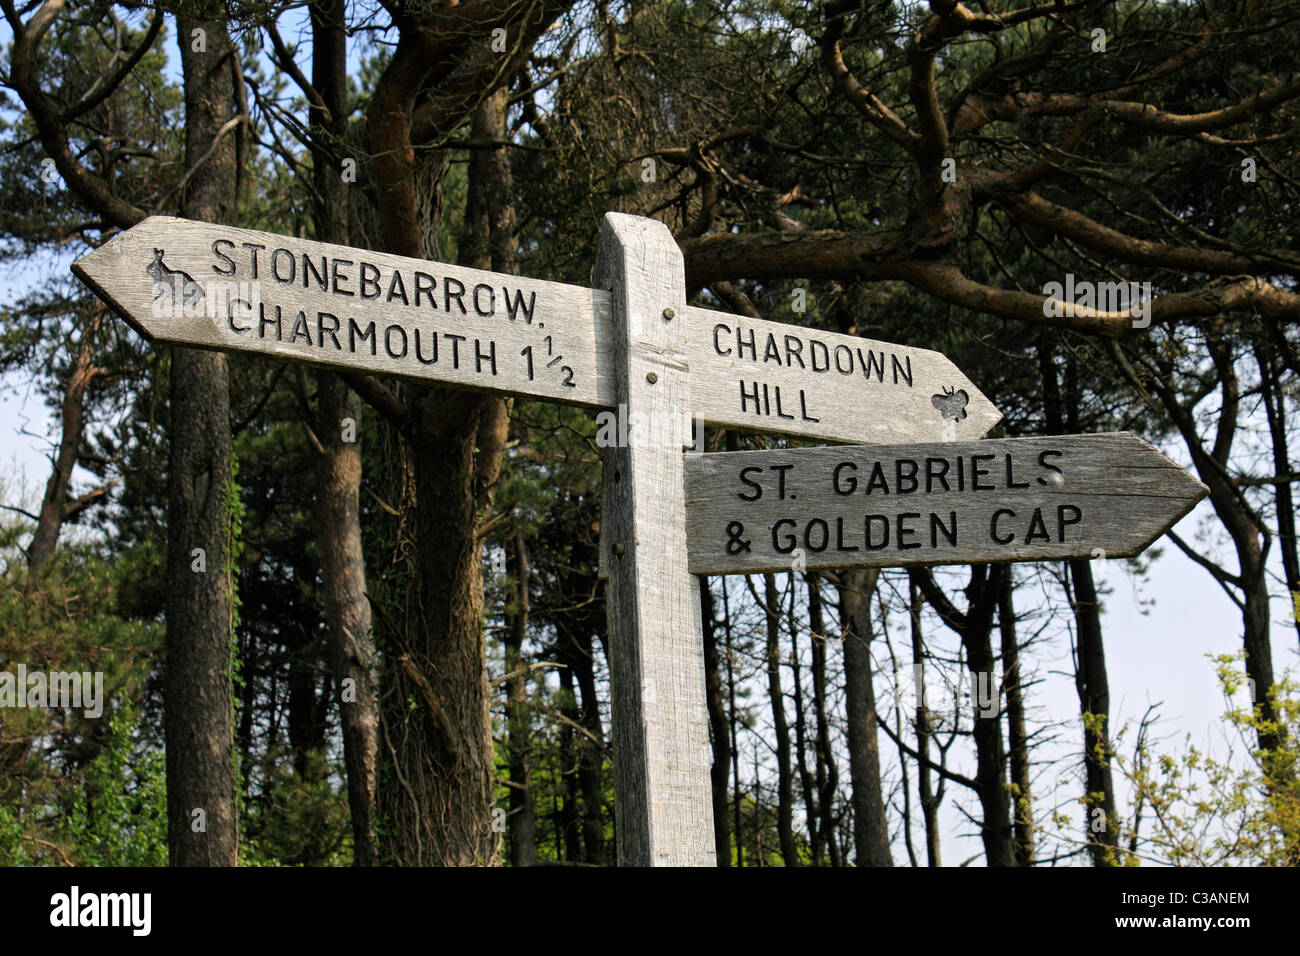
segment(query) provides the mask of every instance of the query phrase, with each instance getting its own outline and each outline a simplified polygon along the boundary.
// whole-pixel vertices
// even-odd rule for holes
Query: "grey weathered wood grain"
[[[151,217],[74,263],[73,270],[143,334],[155,339],[209,349],[247,352],[338,369],[398,376],[590,407],[616,408],[610,298],[608,291],[494,273],[261,232],[166,217]],[[684,328],[683,359],[690,371],[692,401],[687,412],[705,424],[831,441],[869,443],[980,438],[1002,415],[946,357],[936,352],[679,305],[674,322]],[[203,292],[195,315],[160,312],[152,269],[157,249],[166,273]],[[372,272],[371,299],[361,295],[362,262]],[[530,319],[506,306],[517,297],[533,305]],[[438,342],[437,362],[421,362],[415,349],[417,332],[426,360]],[[306,266],[326,264],[326,289]],[[374,324],[373,341],[350,334],[352,321],[363,332]],[[280,326],[262,325],[263,308],[271,319],[280,307]],[[496,361],[477,359],[475,342]]]
[[[973,440],[981,437],[1000,421],[1003,415],[947,357],[937,351],[896,345],[849,335],[818,331],[787,323],[751,319],[693,307],[685,310],[694,416],[707,423],[741,430],[796,435],[830,441],[876,444],[896,442]]]
[[[663,318],[665,307],[681,312],[686,297],[682,256],[668,229],[655,220],[610,213],[604,219],[593,284],[611,290],[614,315],[612,359],[617,402],[625,404],[633,423],[626,446],[605,449],[603,467],[604,509],[600,536],[606,554],[618,857],[623,865],[715,865],[699,590],[687,567],[681,418],[690,405],[683,324]]]
[[[1200,482],[1143,440],[1129,433],[888,446],[847,446],[711,454],[687,459],[687,522],[691,570],[696,574],[791,570],[800,561],[806,569],[1042,560],[1075,557],[1125,557],[1139,554],[1209,492]],[[865,493],[878,462],[885,483]],[[787,465],[783,500],[775,466]],[[911,491],[908,461],[917,463],[917,487]],[[742,479],[742,468],[745,476],[762,487],[762,497],[746,502],[759,493]],[[980,467],[979,488],[973,487],[973,467]],[[938,477],[946,460],[947,490]],[[958,460],[963,473],[962,490],[957,485]]]
[[[340,369],[436,381],[450,386],[536,397],[571,404],[602,407],[614,404],[609,354],[609,295],[581,287],[506,275],[261,232],[166,217],[150,217],[73,264],[73,270],[145,336],[213,350],[253,352],[275,358]],[[169,276],[184,275],[204,292],[198,314],[167,315],[166,299],[155,301],[155,282],[149,271],[157,249]],[[378,271],[379,294],[371,299],[361,295],[362,263]],[[261,326],[262,307],[272,318],[277,305],[282,313],[278,339],[274,326]],[[304,262],[304,255],[318,270],[323,259],[328,271],[325,291]],[[374,343],[351,333],[350,318],[363,333],[374,322]],[[423,359],[431,359],[437,334],[437,361],[426,365],[415,353],[417,331]],[[520,306],[511,319],[508,303],[533,304],[530,321]],[[332,338],[330,316],[339,320],[340,328]],[[294,330],[300,311],[305,321],[295,337]],[[257,244],[255,278],[253,251],[243,244]],[[256,298],[252,312],[241,304]],[[488,358],[478,359],[475,342]]]

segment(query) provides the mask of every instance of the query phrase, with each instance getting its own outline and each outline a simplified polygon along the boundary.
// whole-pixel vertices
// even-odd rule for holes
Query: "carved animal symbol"
[[[942,393],[933,395],[931,401],[933,406],[940,411],[944,421],[950,418],[956,421],[961,421],[967,417],[966,405],[969,401],[969,394],[964,390],[956,390],[945,387]]]
[[[202,287],[184,272],[167,267],[163,261],[164,249],[153,249],[154,259],[145,269],[153,281],[154,303],[165,296],[174,311],[167,314],[195,314],[204,300],[204,292]]]

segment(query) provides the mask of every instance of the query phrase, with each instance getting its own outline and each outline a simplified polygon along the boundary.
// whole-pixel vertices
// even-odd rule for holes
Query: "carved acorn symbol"
[[[966,406],[969,401],[969,394],[964,390],[956,390],[945,387],[942,393],[933,395],[931,401],[933,406],[941,412],[941,416],[945,420],[950,418],[956,421],[964,420],[967,416]]]

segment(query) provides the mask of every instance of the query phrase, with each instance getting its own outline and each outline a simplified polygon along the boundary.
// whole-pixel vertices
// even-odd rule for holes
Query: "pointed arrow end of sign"
[[[977,440],[983,438],[1004,420],[1003,414],[974,384],[966,380],[960,391],[953,387],[950,395],[949,388],[931,397],[931,403],[936,410],[936,417],[942,417],[943,422],[935,438],[947,441],[960,441]],[[965,396],[965,404],[947,404],[946,400]]]
[[[1122,432],[1118,434],[1129,436],[1139,442],[1155,456],[1164,467],[1168,468],[1177,484],[1173,490],[1179,493],[1175,496],[1189,498],[1193,506],[1209,495],[1209,488],[1187,470],[1146,440],[1131,432]]]
[[[981,394],[977,393],[978,398],[972,403],[978,406],[971,411],[971,417],[976,421],[976,433],[971,437],[978,438],[983,438],[1003,421],[1004,415],[986,398]]]
[[[1144,439],[1131,432],[1122,432],[1118,434],[1135,443],[1151,457],[1151,463],[1143,468],[1159,469],[1163,472],[1160,498],[1170,501],[1170,512],[1162,515],[1158,528],[1140,546],[1128,552],[1110,555],[1114,557],[1129,557],[1143,552],[1184,518],[1210,493],[1208,487],[1187,470]]]
[[[138,291],[139,282],[123,282],[133,261],[130,252],[148,227],[165,221],[167,217],[149,217],[73,262],[70,267],[72,272],[104,301],[139,334],[152,341],[155,337],[142,321],[141,310],[123,298],[123,292]]]
[[[1004,420],[1004,415],[993,403],[946,355],[932,350],[919,350],[933,356],[937,367],[945,370],[939,392],[930,396],[930,403],[951,433],[945,433],[943,439],[948,441],[981,439]]]

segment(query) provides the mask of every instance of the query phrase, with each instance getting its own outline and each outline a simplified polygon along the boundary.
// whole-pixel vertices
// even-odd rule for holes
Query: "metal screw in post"
[[[646,377],[647,382],[654,385],[657,381],[657,374],[654,372],[649,372]]]
[[[670,321],[675,318],[675,312],[671,307],[663,309],[663,315],[664,319]]]
[[[623,556],[625,552],[625,547],[621,544],[614,544],[613,549],[613,553],[617,556]]]

